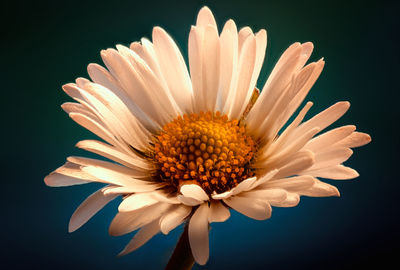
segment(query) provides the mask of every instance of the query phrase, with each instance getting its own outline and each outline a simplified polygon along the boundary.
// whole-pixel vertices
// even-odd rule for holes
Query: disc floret
[[[200,185],[208,194],[215,192],[220,193],[229,190],[242,181],[254,175],[249,165],[256,152],[256,145],[252,138],[246,134],[246,128],[236,120],[229,121],[227,116],[220,113],[202,112],[199,114],[186,114],[177,118],[165,125],[155,141],[155,153],[154,157],[158,168],[158,176],[161,180],[169,183],[178,189],[180,185],[192,183]]]

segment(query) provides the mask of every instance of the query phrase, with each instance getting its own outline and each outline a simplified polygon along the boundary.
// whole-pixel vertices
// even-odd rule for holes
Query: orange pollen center
[[[193,114],[180,116],[164,126],[154,143],[155,152],[154,157],[158,170],[158,176],[161,180],[169,183],[173,186],[177,188],[184,184],[198,184],[209,194],[215,192],[219,193],[227,191],[234,187],[242,181],[254,175],[249,165],[256,151],[256,147],[255,143],[251,137],[247,135],[245,127],[240,125],[238,120],[228,121],[228,117],[217,112],[214,114],[210,112],[206,113],[201,112],[200,114]]]

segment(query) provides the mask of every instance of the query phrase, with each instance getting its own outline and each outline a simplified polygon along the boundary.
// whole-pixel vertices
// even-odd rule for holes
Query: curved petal
[[[71,217],[68,228],[69,232],[73,232],[79,228],[83,225],[100,210],[107,204],[118,196],[120,194],[107,195],[103,194],[103,189],[100,189],[85,199],[75,211]]]
[[[154,221],[142,227],[135,235],[132,239],[127,245],[118,255],[118,256],[122,256],[127,254],[139,248],[146,243],[155,235],[160,231],[159,222],[158,220],[154,220]]]
[[[264,220],[270,218],[272,209],[268,202],[257,199],[238,196],[234,196],[223,200],[229,206],[235,210],[251,218],[258,220]]]
[[[209,211],[208,220],[209,223],[216,222],[223,222],[227,220],[230,216],[230,212],[228,208],[224,206],[221,202],[213,200],[210,203],[210,207]]]
[[[208,218],[209,206],[205,203],[200,205],[193,215],[191,219],[190,219],[188,232],[190,245],[194,259],[198,264],[203,265],[207,262],[209,255],[209,233],[208,226],[209,228]]]
[[[161,217],[160,222],[160,229],[163,234],[167,234],[172,230],[182,223],[185,219],[191,212],[192,208],[184,205],[179,205],[174,208],[171,209],[168,213]]]

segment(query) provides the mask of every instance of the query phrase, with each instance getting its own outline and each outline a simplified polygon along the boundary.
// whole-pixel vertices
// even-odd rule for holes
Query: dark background
[[[1,73],[3,134],[2,147],[2,164],[1,261],[3,269],[23,269],[35,267],[42,269],[159,269],[165,265],[182,230],[181,226],[167,236],[158,235],[138,251],[121,258],[115,257],[132,236],[108,237],[108,225],[116,211],[117,201],[109,205],[82,228],[70,235],[67,231],[69,217],[84,198],[99,186],[91,185],[62,188],[48,188],[43,182],[43,177],[64,163],[66,157],[72,155],[92,156],[74,148],[75,142],[95,137],[73,122],[60,108],[61,103],[71,100],[61,91],[61,86],[80,76],[87,77],[86,67],[89,62],[101,63],[99,51],[119,43],[126,44],[151,35],[152,27],[160,24],[175,38],[186,58],[188,31],[202,5],[208,5],[214,13],[220,28],[227,19],[233,18],[239,27],[250,25],[254,31],[266,27],[268,34],[268,44],[265,64],[258,85],[262,85],[282,51],[295,41],[312,41],[315,45],[312,61],[325,57],[325,69],[307,99],[315,103],[310,115],[314,114],[339,100],[349,100],[353,106],[337,124],[356,124],[359,130],[371,134],[373,140],[371,144],[356,150],[354,155],[346,164],[359,171],[361,177],[348,181],[329,181],[337,186],[341,192],[341,198],[304,198],[296,208],[274,208],[272,219],[259,222],[232,212],[232,217],[225,223],[213,224],[210,237],[210,260],[204,268],[195,265],[194,269],[353,269],[364,264],[380,266],[384,263],[396,262],[395,254],[399,253],[399,189],[398,164],[399,142],[399,66],[398,43],[394,42],[399,33],[398,7],[386,1],[294,1],[103,1],[16,1],[11,5],[1,4]]]

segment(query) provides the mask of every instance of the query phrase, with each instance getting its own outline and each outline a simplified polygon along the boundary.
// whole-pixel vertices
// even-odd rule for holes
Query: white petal
[[[262,164],[267,167],[279,168],[286,165],[286,164],[292,160],[293,160],[293,157],[314,135],[319,132],[319,128],[317,127],[313,129],[312,129],[307,132],[296,138],[288,145],[280,151],[270,157],[264,156],[263,157],[266,161]]]
[[[160,219],[160,229],[163,234],[167,234],[172,230],[181,224],[187,216],[191,213],[192,207],[190,207],[183,205],[179,205],[174,208],[173,208]]]
[[[65,164],[54,171],[45,177],[44,181],[48,186],[55,187],[68,186],[80,184],[84,184],[89,183],[93,181],[97,181],[97,179],[91,175],[83,171],[79,165],[70,162],[66,162]]]
[[[371,142],[371,138],[369,134],[358,132],[353,132],[352,134],[339,142],[335,144],[335,146],[340,147],[346,147],[353,148],[362,146]]]
[[[209,255],[209,232],[208,228],[209,224],[208,221],[208,217],[209,207],[205,202],[204,204],[200,205],[190,220],[189,225],[188,233],[190,245],[193,256],[195,260],[198,264],[203,265],[207,262]]]
[[[264,201],[257,199],[238,196],[234,196],[226,199],[224,201],[226,204],[235,210],[251,218],[258,220],[263,220],[268,219],[271,215],[271,208],[270,204]]]
[[[77,123],[90,131],[96,135],[110,144],[111,144],[118,147],[119,143],[109,131],[101,124],[94,119],[89,117],[89,116],[78,113],[70,113],[69,116]]]
[[[191,197],[186,197],[182,195],[178,195],[177,198],[180,202],[188,206],[196,206],[203,203],[203,201],[195,199]]]
[[[142,125],[150,131],[154,132],[160,128],[158,124],[151,119],[150,119],[148,115],[144,113],[136,103],[129,97],[129,93],[122,89],[119,83],[106,69],[101,66],[97,64],[88,64],[88,72],[90,76],[95,83],[99,84],[112,91],[125,105],[129,110],[134,117],[138,119]]]
[[[104,195],[102,189],[100,189],[91,195],[84,201],[80,205],[75,211],[72,216],[69,223],[69,229],[68,227],[69,232],[73,232],[79,228],[83,225],[100,210],[107,204],[119,195]]]
[[[136,193],[138,194],[133,194],[123,200],[117,209],[121,212],[127,212],[132,211],[148,206],[158,203],[158,200],[154,199],[150,194],[151,193]]]
[[[247,122],[250,130],[256,130],[262,121],[268,115],[271,110],[273,106],[279,98],[282,92],[282,90],[286,88],[292,77],[297,68],[300,57],[302,50],[301,43],[295,43],[286,50],[277,63],[262,90],[259,97],[247,117]]]
[[[315,179],[314,185],[310,188],[307,190],[301,192],[300,194],[303,195],[314,197],[321,197],[336,196],[340,196],[340,194],[337,188],[333,186]]]
[[[300,175],[302,176],[297,176],[288,178],[278,179],[271,180],[264,184],[259,187],[260,188],[279,188],[284,189],[290,192],[296,192],[298,191],[305,190],[313,186],[314,182],[314,178],[312,176],[306,175]]]
[[[76,185],[89,183],[93,181],[89,181],[74,177],[59,173],[53,172],[52,173],[45,177],[44,180],[45,184],[51,187],[59,187]]]
[[[139,171],[134,169],[122,166],[119,165],[111,162],[95,159],[83,157],[73,156],[69,156],[67,160],[78,165],[86,167],[90,166],[95,167],[99,167],[117,172],[117,173],[121,173],[136,178],[149,178],[149,176],[148,172]]]
[[[199,27],[192,26],[191,30],[189,34],[189,41],[188,50],[189,60],[190,74],[193,87],[193,95],[194,99],[193,101],[193,105],[196,111],[202,110],[205,106],[205,101],[203,95],[203,75],[202,71],[203,47],[203,33],[202,29],[198,28]]]
[[[148,86],[157,84],[157,79],[148,67],[146,71],[145,63],[141,63],[141,69],[138,64],[137,69],[134,69],[131,63],[123,56],[113,49],[109,49],[101,52],[102,59],[114,77],[118,80],[125,91],[129,96],[139,107],[145,113],[157,123],[161,126],[169,121],[171,116],[165,109],[160,102],[164,102],[154,95],[154,89]],[[167,102],[170,100],[165,100],[163,101]],[[145,76],[146,81],[143,80]]]
[[[193,198],[199,201],[204,201],[209,200],[209,196],[207,194],[199,185],[193,184],[186,184],[181,186],[180,191],[185,197],[188,197]]]
[[[286,145],[290,143],[291,142],[287,139],[304,118],[306,114],[309,110],[313,104],[312,102],[307,102],[306,104],[289,126],[279,135],[277,139],[273,141],[268,145],[268,144],[264,146],[265,150],[265,155],[269,155],[272,153],[279,151]]]
[[[346,148],[334,148],[334,149],[327,151],[322,152],[315,155],[315,164],[302,173],[309,171],[317,170],[333,166],[338,165],[346,161],[353,153],[352,149]]]
[[[289,193],[288,191],[286,199],[280,202],[271,202],[272,207],[273,206],[280,207],[292,207],[297,206],[300,201],[300,196],[296,193]]]
[[[350,103],[346,101],[341,101],[343,102],[338,102],[325,110],[319,113],[310,119],[299,126],[292,135],[291,138],[296,137],[308,130],[309,130],[315,127],[319,127],[321,131],[333,123],[341,117],[350,107]]]
[[[132,152],[130,156],[120,151],[114,147],[106,144],[99,141],[91,140],[85,140],[77,143],[76,146],[79,148],[98,154],[115,161],[128,167],[139,170],[148,170],[152,167],[143,159],[137,156]]]
[[[203,46],[202,71],[203,75],[202,76],[203,81],[202,85],[203,89],[203,97],[206,102],[206,107],[201,109],[209,111],[214,111],[217,99],[217,95],[219,90],[220,54],[219,38],[218,33],[215,27],[209,25],[205,27],[204,32]]]
[[[220,52],[220,72],[219,70],[220,78],[219,77],[220,85],[220,94],[219,101],[217,101],[217,105],[216,110],[222,111],[230,93],[236,86],[237,73],[238,57],[238,40],[237,29],[235,24],[233,20],[228,20],[225,25],[221,34],[220,39],[220,48],[224,48]]]
[[[304,150],[306,151],[300,151],[292,157],[291,161],[289,162],[284,166],[280,168],[279,167],[279,171],[275,176],[275,178],[281,178],[286,177],[297,174],[302,171],[311,167],[315,162],[315,157],[314,153],[308,150]]]
[[[210,9],[206,6],[205,6],[199,11],[196,23],[197,26],[204,27],[211,25],[216,28],[216,22],[214,17]]]
[[[128,175],[103,168],[99,167],[93,167],[89,166],[83,168],[83,171],[95,177],[98,182],[101,182],[115,185],[128,187],[137,192],[143,192],[152,191],[162,187],[166,184],[155,182],[147,181],[136,179]]]
[[[183,113],[184,112],[188,113],[192,112],[192,87],[188,71],[184,60],[177,46],[170,36],[160,27],[155,27],[153,30],[153,38],[154,48],[162,74],[175,101]]]
[[[278,203],[284,201],[287,197],[287,191],[283,189],[275,188],[268,188],[264,189],[258,189],[249,191],[242,194],[241,196],[249,198],[258,199],[263,200],[261,201],[266,201],[271,204],[276,203]]]
[[[251,188],[253,189],[265,183],[271,179],[277,174],[279,170],[277,169],[273,169],[275,170],[270,171],[261,177],[258,178],[257,181],[255,181]]]
[[[120,236],[135,230],[161,217],[165,211],[167,211],[171,204],[165,203],[158,203],[153,205],[139,209],[135,211],[127,212],[119,212],[114,218],[110,225],[109,230],[109,234],[113,236]]]
[[[338,165],[314,171],[310,171],[306,174],[308,174],[315,177],[320,177],[339,180],[350,179],[352,179],[358,177],[359,175],[356,170],[353,169],[342,165]]]
[[[247,39],[243,45],[242,52],[239,57],[238,70],[238,75],[237,86],[236,91],[232,92],[228,98],[226,105],[231,107],[228,109],[224,109],[230,119],[236,119],[240,118],[240,114],[244,109],[248,103],[248,99],[249,100],[254,89],[254,87],[250,87],[251,80],[253,75],[256,58],[256,40],[254,36],[252,36]]]
[[[159,225],[159,221],[158,220],[154,220],[154,221],[142,227],[135,235],[132,239],[127,245],[118,255],[118,256],[122,256],[127,254],[137,249],[146,243],[155,235],[160,231]]]
[[[321,150],[338,142],[349,136],[357,128],[353,125],[348,125],[350,126],[344,126],[337,128],[333,129],[314,138],[307,143],[304,147],[304,149],[308,149],[314,152],[320,152]]]
[[[231,190],[218,194],[215,194],[215,193],[211,195],[212,197],[212,199],[217,200],[225,199],[230,197],[231,195],[232,197],[233,190],[232,192],[232,188]]]
[[[237,185],[237,186],[232,189],[232,195],[235,195],[240,193],[244,191],[247,191],[252,188],[254,183],[255,183],[257,179],[256,177],[252,177],[244,180]]]
[[[226,208],[223,204],[218,201],[212,200],[210,203],[210,207],[209,211],[208,220],[209,223],[216,222],[223,222],[227,220],[230,216],[230,212],[228,208]]]

